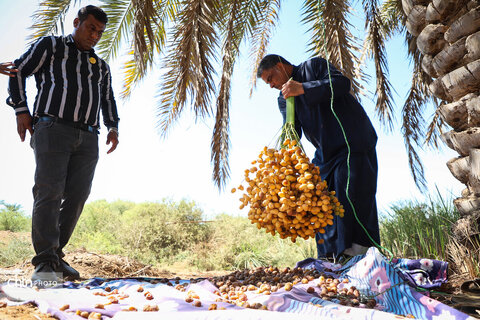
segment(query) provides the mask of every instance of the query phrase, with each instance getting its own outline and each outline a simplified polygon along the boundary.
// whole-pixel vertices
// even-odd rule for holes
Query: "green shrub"
[[[25,231],[29,231],[31,227],[31,218],[26,216],[21,210],[21,206],[16,204],[8,204],[3,201],[0,201],[0,205],[4,207],[0,209],[0,230],[6,230],[14,232]]]
[[[202,220],[202,211],[192,202],[181,201],[177,204],[165,200],[160,203],[143,203],[139,204],[117,201],[110,204],[102,199],[86,205],[71,242],[73,246],[84,246],[89,250],[93,249],[98,251],[121,254],[136,258],[146,263],[155,263],[167,260],[192,246],[192,243],[205,241],[208,236],[208,225],[195,223]]]
[[[152,263],[162,261],[168,260],[172,257],[191,247],[193,243],[203,242],[207,239],[208,231],[208,224],[196,223],[202,220],[202,211],[196,207],[195,203],[183,201],[177,204],[165,201],[162,203],[146,203],[140,204],[129,210],[124,214],[122,222],[122,227],[119,239],[124,245],[128,245],[131,250],[134,250],[136,256]]]
[[[272,265],[275,266],[293,266],[295,263],[308,257],[305,253],[311,254],[310,244],[314,240],[308,241],[300,239],[294,244],[288,239],[283,240],[276,236],[272,236],[263,230],[260,230],[245,217],[233,217],[224,214],[216,217],[212,224],[212,232],[209,243],[198,244],[189,259],[191,265],[202,270],[213,270],[218,269],[229,270],[249,268]]]
[[[130,202],[120,201],[109,203],[104,200],[99,200],[85,205],[84,209],[70,241],[71,246],[76,247],[84,247],[90,250],[105,253],[110,253],[121,254],[125,252],[123,246],[118,240],[119,229],[122,227],[121,216],[124,211],[118,208],[132,207],[136,205]]]
[[[204,215],[194,202],[181,201],[177,203],[165,200],[157,203],[147,202],[138,204],[120,201],[111,203],[101,200],[86,205],[71,241],[72,247],[84,247],[88,250],[123,255],[137,259],[144,263],[167,267],[176,264],[195,270],[228,270],[270,265],[279,266],[293,266],[297,261],[317,255],[314,240],[306,241],[300,239],[294,244],[289,239],[282,240],[256,228],[247,218],[219,215],[213,221],[203,222]]]

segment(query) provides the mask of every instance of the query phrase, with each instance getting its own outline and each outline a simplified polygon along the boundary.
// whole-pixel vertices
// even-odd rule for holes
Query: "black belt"
[[[35,124],[39,122],[56,122],[60,124],[63,124],[79,129],[93,133],[98,134],[99,132],[97,128],[83,123],[69,121],[61,118],[49,116],[39,116],[34,118],[34,124]]]

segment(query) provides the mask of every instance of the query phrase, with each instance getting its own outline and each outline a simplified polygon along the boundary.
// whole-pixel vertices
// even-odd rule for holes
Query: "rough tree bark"
[[[402,0],[403,9],[408,18],[406,25],[407,29],[416,40],[417,46],[423,56],[422,61],[422,69],[434,80],[429,87],[432,95],[444,101],[438,108],[437,112],[452,129],[441,136],[447,146],[459,153],[459,157],[449,160],[447,165],[453,176],[466,186],[461,195],[453,201],[462,217],[452,228],[456,243],[463,246],[460,251],[472,252],[472,244],[479,243],[480,205],[480,0]]]

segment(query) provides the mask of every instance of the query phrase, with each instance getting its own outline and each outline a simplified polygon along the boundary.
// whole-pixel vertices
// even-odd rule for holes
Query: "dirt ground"
[[[205,278],[227,274],[227,271],[207,272],[188,272],[165,270],[161,270],[121,256],[100,254],[79,250],[67,252],[65,259],[70,265],[80,272],[83,281],[95,277],[109,278],[124,277],[139,277],[172,278],[179,277],[183,279],[200,278]],[[438,289],[432,294],[433,298],[475,317],[480,319],[480,285],[474,288],[475,294],[467,294],[461,289],[466,289],[464,283],[466,279],[465,276],[451,275],[447,284]],[[17,306],[5,306],[6,297],[0,291],[0,320],[18,319],[22,320],[57,319],[49,315],[40,313],[35,305],[29,304]],[[16,265],[0,268],[0,284],[15,277],[29,280],[34,269],[28,260]],[[29,233],[13,233],[6,231],[0,231],[0,244],[19,239],[24,240],[29,238]]]
[[[82,280],[98,277],[107,278],[130,277],[174,278],[179,277],[183,279],[200,278],[205,278],[229,273],[224,271],[195,273],[189,272],[172,272],[155,268],[121,256],[98,254],[79,250],[79,251],[70,252],[66,254],[65,260],[81,274]],[[55,317],[40,313],[34,305],[30,304],[18,306],[2,306],[2,301],[7,301],[0,291],[0,319],[4,320],[19,319],[23,320],[56,319]],[[33,269],[29,261],[25,261],[24,263],[0,269],[0,283],[7,281],[15,277],[22,279],[30,279]]]
[[[95,277],[108,278],[144,277],[161,278],[174,278],[179,277],[183,279],[200,278],[205,278],[227,274],[229,272],[224,271],[200,272],[195,272],[164,270],[155,268],[149,265],[145,265],[137,261],[122,256],[92,253],[84,250],[78,250],[71,252],[66,252],[65,260],[81,274],[81,281]],[[35,305],[30,304],[17,306],[5,306],[6,298],[0,291],[0,320],[20,319],[21,320],[56,319],[56,318],[39,312]],[[6,282],[10,279],[30,279],[34,269],[29,260],[10,266],[4,267],[0,267],[0,283]],[[6,243],[17,240],[30,241],[30,233],[15,233],[8,231],[0,231],[0,243]]]

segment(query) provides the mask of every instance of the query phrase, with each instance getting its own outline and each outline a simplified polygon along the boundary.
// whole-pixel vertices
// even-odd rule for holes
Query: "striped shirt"
[[[9,97],[6,102],[14,108],[16,114],[29,113],[25,88],[26,78],[33,74],[36,80],[37,94],[33,110],[33,116],[49,115],[73,122],[85,124],[99,128],[99,114],[101,109],[104,123],[107,128],[113,127],[118,128],[118,117],[116,104],[111,85],[111,73],[108,64],[97,56],[93,49],[89,51],[82,51],[77,49],[72,35],[58,37],[52,36],[42,38],[32,45],[29,50],[14,62],[18,71],[15,77],[9,78]]]

